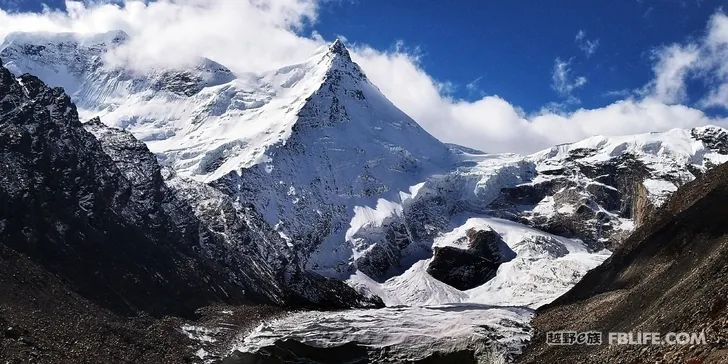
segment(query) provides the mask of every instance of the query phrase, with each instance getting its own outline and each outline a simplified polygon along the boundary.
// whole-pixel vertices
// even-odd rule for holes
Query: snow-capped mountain
[[[130,132],[153,152],[164,169],[165,184],[194,211],[195,215],[226,247],[211,253],[233,268],[240,264],[254,265],[304,302],[325,303],[331,282],[316,274],[343,281],[373,299],[370,303],[349,291],[331,288],[337,305],[375,303],[379,297],[388,305],[409,305],[413,316],[423,306],[450,304],[483,311],[483,305],[521,306],[525,324],[532,310],[563,294],[593,268],[678,187],[728,159],[728,132],[717,126],[620,137],[595,137],[524,156],[509,154],[491,155],[439,142],[393,104],[367,78],[340,41],[323,48],[301,63],[263,73],[235,75],[223,66],[206,59],[184,69],[152,69],[142,73],[107,62],[114,49],[128,38],[121,32],[92,36],[65,34],[12,34],[0,47],[0,56],[15,75],[32,71],[52,85],[64,86],[85,116],[99,116],[102,123]],[[388,314],[360,325],[374,335],[395,316]],[[315,339],[318,344],[338,345],[343,339],[337,335]],[[273,337],[297,336],[285,327],[279,336],[266,327],[260,329]],[[100,140],[108,133],[89,125]],[[514,335],[506,339],[525,335],[517,324]],[[514,313],[496,311],[500,318]],[[236,259],[251,254],[255,259]]]
[[[105,65],[104,56],[125,39],[118,32],[74,40],[72,35],[16,34],[8,36],[0,54],[14,73],[34,71],[40,74],[61,74],[79,58],[91,58],[82,63],[93,65],[68,72],[67,77],[49,76],[49,81],[74,78],[73,90],[72,95],[87,115],[99,115],[104,123],[127,130],[146,143],[164,165],[170,167],[181,177],[211,183],[243,202],[253,204],[258,213],[286,240],[295,242],[297,257],[314,270],[341,277],[347,276],[351,269],[347,264],[356,248],[346,245],[345,234],[356,206],[374,205],[380,197],[392,199],[401,191],[433,174],[448,171],[452,162],[449,149],[427,133],[383,96],[350,58],[347,49],[338,41],[322,49],[305,62],[258,75],[246,74],[229,80],[229,72],[221,66],[215,68],[218,77],[201,77],[199,66],[191,71],[156,70],[142,75]],[[199,90],[196,83],[178,93],[169,89],[167,79],[178,79],[190,73],[199,78],[228,82],[206,84]],[[167,87],[147,87],[158,83]]]
[[[237,211],[234,204],[223,196],[215,197],[216,210],[211,218],[199,213],[204,201],[189,202],[189,195],[199,197],[205,193],[191,193],[192,188],[178,186],[165,178],[156,158],[145,145],[128,132],[106,126],[97,119],[82,124],[69,96],[60,88],[49,88],[33,75],[25,74],[17,78],[0,64],[0,140],[4,174],[0,178],[0,244],[27,256],[36,263],[67,281],[69,285],[100,305],[127,312],[141,310],[161,314],[189,312],[209,302],[249,302],[347,307],[379,303],[361,298],[353,289],[343,283],[305,272],[296,265],[281,269],[286,257],[262,242],[266,229],[257,227],[258,218],[254,212]],[[232,226],[236,226],[234,241],[214,224],[216,216],[222,216]],[[196,189],[204,191],[205,185],[194,185]]]
[[[431,278],[423,261],[432,258],[432,250],[442,245],[443,236],[460,234],[452,241],[467,241],[465,225],[474,224],[476,230],[493,228],[502,236],[509,235],[482,221],[495,217],[523,224],[523,229],[534,229],[538,247],[551,235],[564,244],[557,250],[582,251],[561,238],[579,239],[589,253],[617,244],[652,207],[658,206],[671,191],[713,165],[725,162],[727,132],[717,126],[623,137],[596,137],[529,155],[488,155],[438,142],[383,96],[351,59],[343,43],[338,40],[301,63],[260,74],[233,75],[228,69],[206,58],[185,69],[155,69],[142,73],[106,63],[106,57],[128,38],[122,31],[96,35],[18,33],[7,36],[0,50],[8,68],[15,73],[35,72],[52,84],[66,87],[84,114],[100,116],[103,123],[130,131],[153,151],[163,166],[171,170],[167,184],[176,185],[212,226],[221,224],[203,201],[231,198],[242,220],[250,222],[249,211],[262,220],[251,229],[267,231],[260,250],[281,268],[289,262],[355,284],[399,279],[417,287],[408,271],[419,270],[425,282]],[[512,251],[520,242],[504,239]],[[189,187],[203,181],[210,187]],[[511,264],[504,257],[502,270]],[[590,267],[579,267],[579,275]]]
[[[392,308],[384,311],[360,310],[343,313],[305,313],[262,325],[233,349],[277,355],[291,352],[283,340],[294,340],[318,347],[335,347],[349,342],[367,346],[371,356],[385,351],[401,360],[422,360],[447,353],[468,351],[484,362],[509,360],[520,351],[530,334],[528,323],[533,309],[549,303],[569,290],[589,271],[599,265],[611,255],[604,244],[618,245],[653,208],[658,207],[672,190],[702,174],[715,165],[728,161],[726,131],[718,126],[691,129],[611,138],[597,137],[573,144],[559,146],[527,156],[507,155],[482,155],[460,152],[461,165],[449,173],[431,177],[401,194],[400,201],[379,200],[375,207],[360,207],[346,236],[360,244],[370,244],[369,254],[357,262],[357,272],[347,281],[361,292],[381,297]],[[457,289],[432,275],[433,260],[442,259],[436,252],[446,246],[470,254],[480,236],[495,232],[507,247],[493,277],[482,284],[477,281],[467,289]],[[460,265],[450,266],[451,272],[467,279],[472,276],[466,259],[459,259]],[[420,337],[426,337],[427,347],[416,344]],[[329,324],[330,330],[320,330],[321,322]],[[342,336],[340,332],[356,328],[351,334]],[[512,306],[522,307],[521,311],[509,311]],[[564,226],[582,227],[568,230]]]

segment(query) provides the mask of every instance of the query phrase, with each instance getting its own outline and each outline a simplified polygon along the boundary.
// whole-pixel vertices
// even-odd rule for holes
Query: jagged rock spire
[[[350,56],[348,50],[344,44],[340,39],[336,39],[329,47],[329,51],[330,53],[345,57],[346,59],[350,59]]]

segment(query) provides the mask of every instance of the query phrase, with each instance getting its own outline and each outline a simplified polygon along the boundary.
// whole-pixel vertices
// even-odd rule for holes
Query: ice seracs
[[[595,137],[576,143],[559,146],[528,156],[460,154],[467,162],[448,174],[431,177],[416,186],[416,192],[396,201],[379,201],[375,210],[358,216],[346,236],[357,245],[367,246],[366,254],[357,258],[357,272],[348,281],[363,291],[381,296],[388,304],[429,304],[455,302],[472,302],[494,304],[521,304],[536,308],[557,297],[587,272],[609,256],[608,248],[615,246],[675,189],[715,165],[728,161],[728,154],[718,146],[725,140],[725,130],[717,126],[687,130],[677,129],[665,132],[619,137]],[[516,254],[516,258],[501,265],[493,279],[471,290],[461,291],[436,280],[427,273],[432,247],[455,244],[466,238],[466,232],[472,228],[497,231]],[[538,280],[553,276],[545,272],[560,272],[547,282]],[[392,265],[400,267],[400,273],[393,273]],[[712,139],[700,139],[700,135],[712,135]]]

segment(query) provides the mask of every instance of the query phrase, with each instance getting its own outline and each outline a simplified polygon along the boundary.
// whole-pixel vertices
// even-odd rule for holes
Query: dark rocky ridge
[[[728,357],[728,258],[728,164],[723,164],[680,188],[670,200],[629,237],[619,249],[605,263],[591,271],[572,289],[552,303],[539,309],[533,322],[536,332],[531,345],[519,361],[528,363],[565,362],[603,363],[608,362],[679,362],[712,363],[725,362]],[[582,331],[600,331],[606,336],[606,332],[685,332],[696,333],[705,332],[708,345],[651,345],[549,346],[545,344],[546,332],[559,330]]]
[[[180,328],[184,325],[194,325],[213,329],[221,327],[235,327],[234,331],[222,331],[214,336],[217,344],[229,343],[240,333],[254,329],[261,320],[277,316],[283,312],[281,308],[267,305],[223,306],[211,306],[196,310],[194,321],[173,317],[156,318],[144,315],[131,318],[121,316],[99,306],[69,289],[67,283],[22,255],[0,244],[0,360],[4,363],[148,363],[202,363],[194,354],[201,345],[184,334]],[[205,347],[213,355],[218,355],[216,348]]]
[[[265,299],[252,294],[244,296],[245,288],[226,277],[222,271],[196,253],[202,231],[197,223],[186,219],[183,212],[172,215],[162,207],[169,202],[168,195],[151,170],[145,186],[137,185],[120,171],[93,135],[83,129],[74,106],[60,88],[50,89],[32,75],[23,75],[18,80],[4,68],[0,68],[0,93],[3,97],[0,107],[0,150],[4,171],[0,177],[0,200],[4,201],[0,210],[0,235],[5,246],[27,256],[49,271],[60,276],[76,291],[102,305],[121,312],[132,313],[140,310],[152,313],[184,313],[213,301],[243,302],[252,299]],[[147,166],[142,159],[137,166]]]
[[[147,316],[129,319],[117,315],[96,305],[68,288],[67,283],[21,254],[0,243],[0,331],[0,359],[4,363],[70,363],[111,361],[121,363],[139,363],[143,362],[172,363],[188,362],[193,354],[186,348],[193,343],[178,330],[183,321],[175,318],[155,319]]]
[[[214,261],[216,269],[237,285],[247,297],[258,297],[260,301],[279,303],[285,303],[283,290],[278,283],[270,267],[252,262],[256,255],[250,248],[249,244],[239,251],[233,252],[225,248],[225,241],[194,214],[193,208],[173,189],[167,186],[162,175],[162,171],[155,157],[148,149],[146,145],[127,132],[106,126],[97,118],[84,124],[84,128],[96,137],[101,144],[103,150],[113,161],[123,176],[132,186],[131,199],[137,202],[140,210],[135,219],[149,230],[149,235],[153,238],[163,237],[171,231],[180,231],[182,237],[177,239],[183,241],[191,241],[195,259]],[[234,255],[238,259],[223,259],[227,254]],[[218,282],[210,280],[209,285],[214,286]]]

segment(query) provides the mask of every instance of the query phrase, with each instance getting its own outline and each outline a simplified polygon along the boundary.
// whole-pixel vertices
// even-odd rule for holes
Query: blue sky
[[[421,61],[424,69],[439,81],[452,83],[454,96],[471,100],[486,94],[497,94],[528,111],[533,111],[551,102],[560,102],[564,100],[551,86],[555,59],[570,61],[573,74],[587,78],[586,84],[573,92],[584,108],[604,105],[617,99],[620,91],[642,87],[652,76],[652,50],[660,46],[700,35],[705,32],[706,21],[723,2],[717,1],[500,1],[402,1],[371,0],[332,2],[324,6],[314,27],[328,39],[340,34],[352,41],[368,43],[380,49],[390,47],[400,39],[408,47],[417,47],[422,54]],[[575,37],[582,30],[585,40],[599,43],[589,57],[581,48]],[[466,87],[474,80],[477,87]]]
[[[701,36],[705,32],[706,20],[725,2],[717,1],[506,1],[369,0],[365,1],[334,0],[321,3],[316,22],[298,31],[304,33],[318,31],[326,40],[341,36],[351,42],[368,44],[380,50],[390,49],[400,43],[410,52],[417,54],[422,68],[436,80],[448,86],[446,92],[458,99],[475,100],[485,95],[499,95],[527,112],[534,112],[554,102],[567,109],[600,107],[624,97],[626,91],[637,89],[652,79],[653,50],[670,43],[680,42]],[[566,95],[554,89],[553,73],[556,59],[567,65],[572,78],[584,77],[585,82]],[[63,0],[36,1],[0,0],[5,2],[5,8],[40,11],[43,3],[54,8],[63,8]],[[701,92],[698,85],[688,89],[689,94]]]

